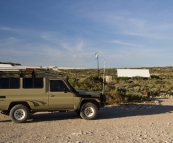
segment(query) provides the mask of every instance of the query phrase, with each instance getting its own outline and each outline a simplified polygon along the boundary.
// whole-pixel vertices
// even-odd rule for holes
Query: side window
[[[0,88],[3,89],[16,89],[20,88],[20,79],[18,78],[0,78]]]
[[[43,88],[43,78],[23,78],[23,88]]]
[[[1,89],[9,89],[9,78],[1,78]]]
[[[65,90],[69,91],[65,84],[62,80],[50,80],[50,91],[53,92],[64,92]]]
[[[10,88],[16,89],[20,88],[20,79],[18,78],[10,78]]]
[[[43,78],[35,78],[34,81],[34,88],[43,88]]]
[[[32,82],[32,78],[23,78],[23,88],[32,88],[33,87]]]

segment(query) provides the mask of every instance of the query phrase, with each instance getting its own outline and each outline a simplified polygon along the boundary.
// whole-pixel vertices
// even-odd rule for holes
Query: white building
[[[150,77],[150,74],[148,69],[117,69],[117,76],[120,77],[137,77],[135,76],[144,77],[148,77],[146,78]]]

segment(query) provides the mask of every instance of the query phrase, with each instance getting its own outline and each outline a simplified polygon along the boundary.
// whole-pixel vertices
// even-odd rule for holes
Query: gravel
[[[46,142],[51,143],[108,143],[112,142],[115,143],[151,143],[155,142],[162,143],[173,143],[173,98],[169,96],[169,99],[159,98],[154,99],[157,104],[150,105],[144,104],[114,106],[107,106],[99,111],[98,118],[95,120],[90,120],[88,121],[80,118],[75,112],[59,113],[38,113],[31,116],[27,123],[19,124],[12,123],[9,117],[4,115],[0,114],[0,143],[29,143],[33,142],[42,143]]]

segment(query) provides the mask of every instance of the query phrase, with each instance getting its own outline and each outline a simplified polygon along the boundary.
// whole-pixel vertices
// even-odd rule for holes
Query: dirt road
[[[155,99],[161,103],[158,105],[133,105],[114,107],[107,107],[99,111],[99,114],[97,120],[86,121],[80,118],[75,112],[61,113],[48,113],[38,114],[32,115],[27,123],[21,124],[16,124],[11,122],[8,116],[0,115],[0,143],[13,143],[11,142],[20,143],[20,142],[27,143],[35,142],[40,143],[58,143],[56,142],[63,143],[107,143],[154,143],[152,142],[161,143],[173,143],[173,96],[168,99],[161,99],[163,98]]]

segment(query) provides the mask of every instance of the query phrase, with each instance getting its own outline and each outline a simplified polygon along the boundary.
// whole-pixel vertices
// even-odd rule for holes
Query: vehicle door
[[[72,109],[74,108],[74,104],[73,102],[74,94],[70,91],[68,87],[63,80],[59,80],[58,79],[54,80],[49,80],[49,109]]]

